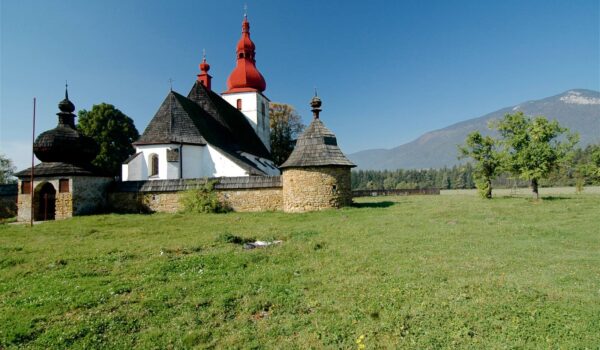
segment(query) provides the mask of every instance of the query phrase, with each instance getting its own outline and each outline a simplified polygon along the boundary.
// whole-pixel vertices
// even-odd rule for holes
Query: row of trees
[[[455,166],[451,168],[433,169],[386,170],[382,171],[372,170],[358,170],[352,171],[351,182],[353,189],[365,190],[366,189],[415,189],[430,188],[453,189],[461,189],[474,188],[473,167],[469,163],[465,165]]]
[[[535,197],[539,199],[539,189],[540,181],[549,178],[551,174],[572,171],[582,178],[595,178],[599,173],[596,157],[600,156],[592,148],[589,162],[577,165],[573,162],[576,154],[574,147],[578,140],[578,135],[572,133],[567,129],[559,125],[557,121],[550,121],[543,116],[527,117],[520,111],[513,114],[506,114],[502,120],[492,123],[489,127],[498,131],[499,138],[481,135],[480,131],[475,131],[468,135],[464,145],[458,147],[462,156],[474,160],[474,173],[475,183],[481,195],[486,198],[492,198],[492,181],[501,174],[505,173],[529,182]]]

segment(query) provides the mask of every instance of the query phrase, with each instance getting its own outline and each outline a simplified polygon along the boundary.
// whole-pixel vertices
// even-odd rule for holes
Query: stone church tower
[[[310,101],[314,118],[308,127],[298,139],[291,155],[280,167],[283,173],[283,211],[288,212],[300,212],[342,207],[352,204],[351,179],[350,169],[356,166],[347,159],[338,146],[336,137],[322,122],[319,117],[321,101],[317,95]]]

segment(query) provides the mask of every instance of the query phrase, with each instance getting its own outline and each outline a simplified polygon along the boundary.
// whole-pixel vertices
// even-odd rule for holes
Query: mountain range
[[[438,168],[459,164],[457,146],[463,143],[467,135],[474,130],[478,130],[484,134],[493,134],[488,128],[489,121],[500,119],[507,113],[513,113],[519,110],[530,116],[543,115],[550,119],[555,119],[563,126],[580,135],[579,147],[584,147],[589,144],[600,143],[600,92],[591,90],[579,89],[573,89],[557,95],[538,100],[529,101],[501,109],[483,116],[463,121],[438,130],[427,132],[413,141],[390,149],[373,149],[356,152],[347,156],[361,169],[368,169],[377,170]]]

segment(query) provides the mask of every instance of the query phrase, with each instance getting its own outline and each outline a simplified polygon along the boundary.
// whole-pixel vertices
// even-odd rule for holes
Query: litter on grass
[[[282,241],[281,240],[269,241],[261,241],[257,240],[257,241],[245,243],[243,247],[245,249],[250,249],[261,248],[282,243]]]

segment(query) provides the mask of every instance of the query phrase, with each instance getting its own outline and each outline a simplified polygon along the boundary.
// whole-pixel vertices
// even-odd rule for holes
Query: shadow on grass
[[[355,203],[354,202],[353,207],[360,208],[387,208],[392,206],[396,204],[395,202],[389,201],[382,201],[380,202],[373,202]]]
[[[541,196],[540,199],[546,201],[564,200],[568,200],[572,199],[571,197],[557,196]]]

